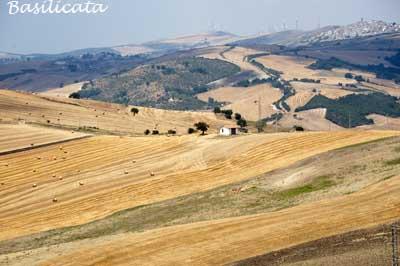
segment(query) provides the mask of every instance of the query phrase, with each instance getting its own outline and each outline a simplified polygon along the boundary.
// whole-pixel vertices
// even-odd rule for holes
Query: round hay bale
[[[3,186],[6,184],[3,182],[1,182],[0,185]]]
[[[37,160],[41,160],[42,158],[41,157],[37,157]]]
[[[52,199],[53,203],[57,203],[58,201],[58,199],[57,198],[53,198],[53,201]]]
[[[84,186],[84,183],[83,182],[79,182],[80,187],[81,186]]]
[[[59,180],[63,180],[63,177],[59,177]]]
[[[156,175],[154,174],[156,173],[152,172],[151,171],[150,176],[154,177]]]
[[[128,174],[130,173],[127,171],[124,172],[126,176]]]
[[[133,159],[132,163],[136,163],[135,159],[134,161]]]
[[[55,178],[56,178],[56,174],[53,174],[52,177]]]
[[[32,185],[33,188],[36,188],[37,186],[36,182],[35,184]]]

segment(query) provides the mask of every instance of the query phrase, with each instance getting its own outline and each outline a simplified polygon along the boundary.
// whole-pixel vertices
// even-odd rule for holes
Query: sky
[[[318,26],[350,24],[363,18],[368,19],[383,20],[389,22],[400,22],[400,0],[90,0],[94,2],[108,5],[108,10],[101,14],[25,14],[9,15],[8,0],[0,0],[0,51],[25,54],[32,53],[59,53],[83,48],[116,46],[126,44],[139,44],[144,42],[187,35],[215,30],[221,30],[240,35],[251,35],[263,32],[280,31],[285,24],[288,29],[295,28],[297,20],[300,29],[309,30]],[[41,3],[48,0],[18,0],[19,5],[26,3]],[[84,3],[89,0],[58,0],[62,3]]]

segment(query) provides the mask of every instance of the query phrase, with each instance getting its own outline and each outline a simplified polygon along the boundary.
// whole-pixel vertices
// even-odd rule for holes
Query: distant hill
[[[79,92],[80,98],[87,98],[123,104],[128,104],[166,109],[185,110],[196,110],[210,108],[219,105],[213,101],[207,102],[200,101],[196,98],[196,94],[207,91],[207,84],[233,75],[240,72],[240,68],[233,64],[221,60],[196,57],[179,58],[152,64],[144,65],[127,72],[110,76],[93,81],[83,86],[82,90]]]
[[[352,24],[344,26],[328,26],[320,29],[308,31],[298,31],[292,30],[269,34],[252,38],[237,41],[230,44],[233,45],[245,46],[254,45],[266,45],[277,44],[291,47],[302,46],[326,42],[345,40],[357,38],[373,36],[383,34],[396,33],[400,33],[400,25],[396,23],[388,23],[381,21],[374,21],[376,20],[366,21],[363,20]]]
[[[124,55],[133,55],[141,53],[163,53],[184,50],[220,45],[224,45],[228,43],[238,39],[239,37],[233,34],[227,32],[219,31],[214,32],[200,33],[200,34],[185,36],[169,39],[155,41],[149,42],[139,45],[135,44],[112,47],[112,49]]]

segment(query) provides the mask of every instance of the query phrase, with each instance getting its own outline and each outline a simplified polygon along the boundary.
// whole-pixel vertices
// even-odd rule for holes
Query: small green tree
[[[237,125],[241,127],[242,128],[248,127],[247,126],[247,121],[245,119],[241,119],[237,121]]]
[[[139,113],[139,109],[134,107],[132,108],[131,109],[131,113],[135,116]]]
[[[75,92],[71,94],[70,93],[69,98],[76,99],[80,99],[80,94],[77,92]]]
[[[239,113],[235,113],[235,119],[239,121],[240,120],[242,119],[242,115]]]
[[[201,131],[203,133],[200,135],[205,135],[205,132],[208,131],[209,127],[209,125],[207,123],[203,122],[199,122],[193,125],[195,126],[197,130]]]

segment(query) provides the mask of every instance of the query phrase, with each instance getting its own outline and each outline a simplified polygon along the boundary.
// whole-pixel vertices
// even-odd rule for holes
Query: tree
[[[225,117],[225,118],[230,119],[232,119],[233,111],[231,110],[223,110],[220,112],[224,113]]]
[[[139,109],[134,107],[131,109],[131,114],[132,112],[134,116],[138,114],[139,113]]]
[[[77,92],[73,92],[75,93],[70,94],[69,98],[76,99],[80,99],[80,94]]]
[[[168,130],[168,134],[171,135],[176,135],[177,134],[176,130]]]
[[[242,118],[241,114],[237,113],[235,113],[235,119],[239,121],[239,120],[243,119]]]
[[[349,73],[346,73],[345,76],[345,78],[349,79],[353,79],[353,74]]]
[[[146,130],[145,130],[144,134],[147,135],[148,135],[152,132],[148,129]]]
[[[195,133],[195,129],[191,128],[188,129],[188,134],[192,134]]]
[[[247,126],[247,121],[245,119],[241,119],[237,121],[237,125],[241,127],[242,128],[248,127]]]
[[[153,130],[152,133],[152,135],[158,135],[161,133],[157,130]]]
[[[221,111],[220,107],[215,107],[214,109],[214,113],[217,114],[221,113]]]
[[[193,125],[195,126],[197,130],[201,131],[203,133],[200,135],[205,135],[205,132],[208,131],[209,127],[209,125],[207,123],[203,122],[199,122]]]

